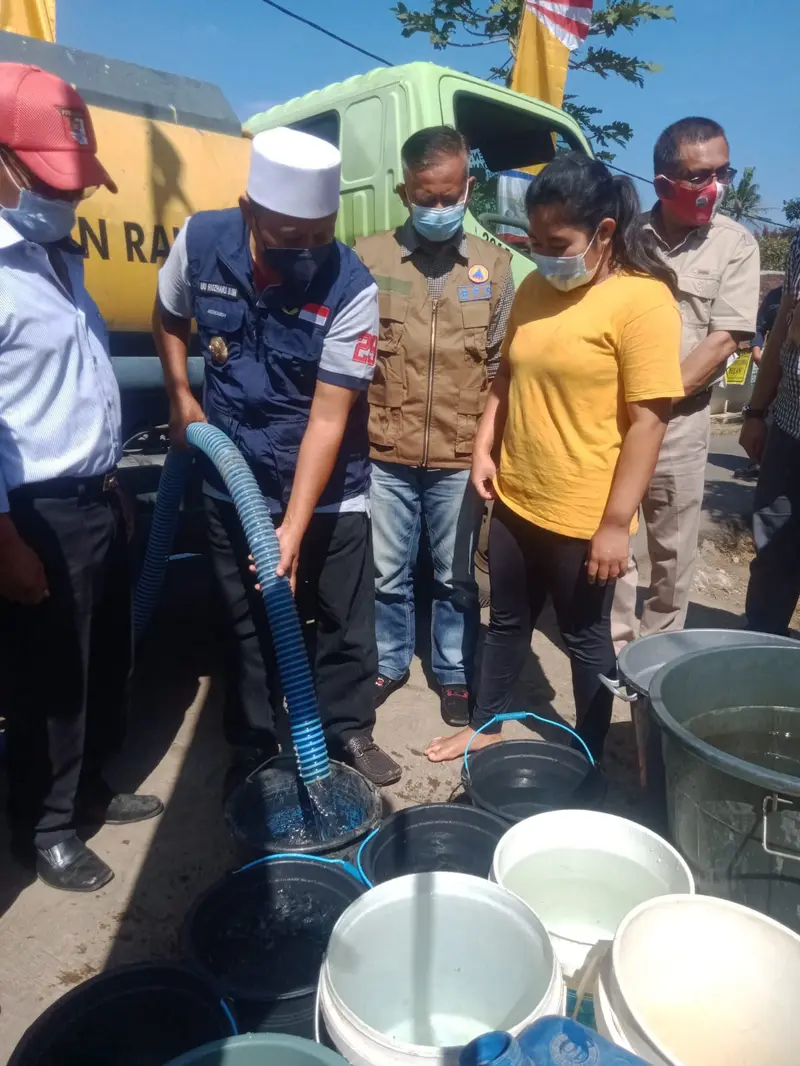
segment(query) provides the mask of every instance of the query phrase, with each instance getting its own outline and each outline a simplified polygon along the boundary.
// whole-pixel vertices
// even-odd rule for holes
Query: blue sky
[[[662,65],[663,72],[649,76],[644,89],[578,72],[570,77],[568,90],[603,110],[607,118],[628,120],[636,132],[631,147],[617,155],[616,164],[646,176],[651,173],[652,143],[667,123],[688,113],[703,113],[720,121],[728,129],[734,167],[756,166],[765,208],[780,208],[784,199],[800,195],[800,3],[789,0],[674,0],[677,23],[658,23],[614,39],[614,46]],[[126,5],[114,0],[57,0],[58,42],[157,68],[219,83],[242,119],[270,105],[375,67],[376,63],[299,24],[257,0],[140,0]],[[492,49],[434,51],[424,37],[402,38],[389,0],[282,0],[284,5],[397,64],[427,58],[481,75],[492,65]],[[407,0],[409,7],[424,7],[424,0]],[[781,221],[779,209],[769,216]]]

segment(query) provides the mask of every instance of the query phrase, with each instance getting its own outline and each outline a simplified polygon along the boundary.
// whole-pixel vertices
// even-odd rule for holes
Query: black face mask
[[[306,249],[291,249],[262,247],[262,254],[266,263],[280,273],[285,287],[296,292],[303,292],[309,286],[332,252],[334,246],[331,242],[325,245]]]

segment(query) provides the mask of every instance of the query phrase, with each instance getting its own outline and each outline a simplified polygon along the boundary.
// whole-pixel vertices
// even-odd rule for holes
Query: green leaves
[[[417,33],[425,33],[437,51],[453,48],[474,48],[506,43],[510,56],[503,64],[489,68],[488,77],[508,83],[519,34],[525,0],[419,0],[423,6],[411,11],[407,3],[398,1],[391,9],[402,26],[401,33],[406,39]],[[593,12],[590,36],[611,38],[622,29],[631,33],[641,25],[656,21],[675,21],[674,7],[670,4],[656,4],[640,0],[606,0],[605,6]],[[604,78],[615,76],[642,88],[646,75],[659,72],[659,66],[641,58],[627,55],[608,46],[590,45],[573,55],[569,69],[586,71]],[[607,151],[609,145],[625,146],[634,132],[627,123],[619,121],[604,124],[596,121],[601,109],[574,103],[574,97],[570,97],[572,112],[602,159],[613,160],[613,154]]]
[[[605,8],[593,11],[590,35],[604,35],[611,38],[620,28],[631,32],[643,23],[662,20],[675,20],[673,5],[660,5],[644,2],[644,0],[608,0]]]
[[[784,201],[783,205],[784,213],[788,222],[800,222],[800,197],[798,198],[794,198]]]
[[[789,252],[795,234],[778,233],[770,231],[763,234],[758,238],[760,249],[762,270],[784,271],[787,267]]]
[[[723,212],[738,221],[757,214],[761,206],[762,201],[758,184],[754,181],[755,167],[746,167],[737,186],[732,184],[727,187],[721,207]]]
[[[625,80],[640,87],[644,86],[644,74],[654,72],[654,65],[635,57],[626,56],[612,49],[606,48],[596,48],[589,46],[581,57],[570,62],[570,69],[578,69],[593,72],[606,79],[612,75],[620,76]]]

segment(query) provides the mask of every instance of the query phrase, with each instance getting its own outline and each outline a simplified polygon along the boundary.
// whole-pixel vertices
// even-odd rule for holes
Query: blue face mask
[[[26,189],[21,189],[18,206],[14,208],[3,208],[0,215],[12,225],[27,240],[41,244],[57,242],[70,235],[76,220],[76,205],[67,201],[47,198]]]
[[[464,200],[455,205],[444,207],[424,207],[412,203],[410,207],[413,226],[419,235],[432,242],[442,243],[455,236],[462,227],[466,209],[466,194]]]
[[[593,280],[599,269],[602,257],[598,259],[597,265],[590,269],[586,267],[586,254],[597,236],[598,228],[588,245],[586,251],[575,256],[563,257],[547,256],[531,251],[530,255],[540,274],[556,289],[563,292],[569,292],[576,288],[588,285]]]

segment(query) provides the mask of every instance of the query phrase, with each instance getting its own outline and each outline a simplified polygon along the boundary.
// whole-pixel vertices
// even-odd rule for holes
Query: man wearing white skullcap
[[[377,669],[374,617],[374,568],[367,501],[370,477],[367,392],[376,360],[378,321],[377,287],[353,251],[334,239],[340,184],[340,151],[324,140],[284,127],[254,137],[247,191],[235,209],[197,213],[183,227],[160,274],[153,326],[171,404],[170,439],[176,447],[186,447],[186,427],[194,421],[209,421],[231,437],[249,464],[275,518],[282,553],[277,573],[292,580],[308,640],[319,705],[331,755],[348,761],[379,786],[398,780],[401,768],[373,742],[374,688]],[[226,736],[249,757],[262,760],[277,751],[275,710],[283,705],[264,605],[248,571],[248,548],[232,503],[216,470],[205,468],[204,496],[213,564],[228,616]],[[205,362],[204,407],[191,394],[186,367],[192,318],[196,323]]]

